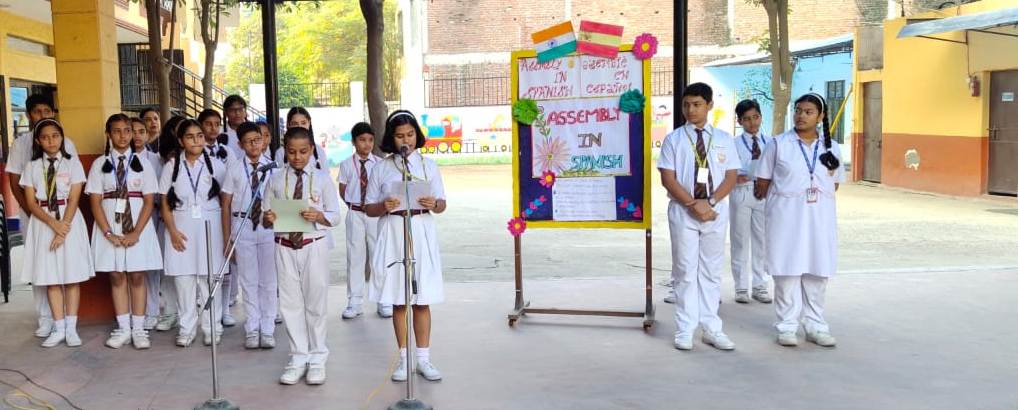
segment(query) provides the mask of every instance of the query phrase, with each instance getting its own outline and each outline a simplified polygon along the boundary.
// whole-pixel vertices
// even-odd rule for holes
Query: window
[[[844,144],[844,128],[845,130],[844,112],[836,125],[834,123],[835,119],[845,100],[845,80],[831,81],[826,82],[826,97],[830,112],[828,114],[833,128],[832,133],[832,138],[840,144]]]
[[[7,46],[12,49],[31,54],[47,56],[52,56],[51,49],[49,45],[35,41],[14,36],[8,35],[6,39]]]

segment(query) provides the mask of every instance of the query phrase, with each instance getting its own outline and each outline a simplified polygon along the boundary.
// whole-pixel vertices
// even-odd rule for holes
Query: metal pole
[[[682,96],[688,82],[688,23],[688,0],[674,0],[673,5],[673,36],[674,40],[673,65],[673,126],[676,128],[681,127],[685,122],[681,104]]]
[[[217,358],[217,345],[219,341],[217,335],[216,328],[215,313],[216,303],[205,303],[209,308],[210,331],[212,334],[211,355],[212,361],[212,398],[202,404],[195,407],[194,410],[234,410],[239,408],[228,400],[219,397],[219,388]],[[210,299],[214,296],[214,290],[212,268],[212,256],[211,221],[205,219],[206,253],[207,272],[206,280],[210,295]]]
[[[275,17],[275,6],[276,0],[259,0],[261,7],[263,46],[264,73],[266,108],[266,118],[271,134],[270,149],[274,152],[280,145],[279,125],[279,115],[278,90],[276,34]]]

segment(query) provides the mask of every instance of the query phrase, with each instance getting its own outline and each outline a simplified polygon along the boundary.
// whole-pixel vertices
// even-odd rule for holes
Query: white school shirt
[[[794,129],[773,138],[774,143],[770,144],[761,155],[760,162],[756,171],[756,177],[771,180],[768,195],[791,196],[797,196],[805,198],[806,192],[811,186],[811,180],[806,158],[812,163],[815,146],[817,149],[817,157],[814,175],[817,187],[821,190],[821,196],[828,195],[833,196],[835,191],[835,184],[845,183],[844,163],[832,173],[821,163],[819,158],[825,151],[822,138],[818,138],[811,144],[803,143]],[[839,143],[832,141],[831,152],[840,159],[842,158]]]
[[[165,196],[172,186],[176,195],[180,202],[173,212],[190,212],[190,207],[196,202],[203,211],[219,211],[221,207],[218,196],[209,199],[208,194],[214,179],[221,182],[225,177],[225,166],[219,160],[212,160],[212,171],[211,175],[202,156],[198,157],[193,166],[188,166],[183,154],[165,164],[160,180],[159,187],[159,192]],[[176,161],[182,161],[175,182],[172,176]]]
[[[123,153],[111,149],[109,156],[104,155],[96,158],[93,162],[83,191],[88,194],[101,194],[115,192],[117,188],[116,171],[119,164],[119,157],[124,156],[126,187],[128,192],[139,192],[143,195],[160,193],[155,170],[149,161],[142,155],[136,154],[143,168],[141,174],[131,169],[132,156],[129,150]],[[143,205],[143,198],[129,198],[133,212],[140,212]],[[108,157],[114,169],[108,173],[101,171]]]
[[[72,185],[87,182],[83,167],[78,158],[73,156],[69,159],[58,155],[58,159],[55,164],[56,175],[54,180],[57,200],[64,200],[68,198]],[[48,197],[46,190],[46,172],[49,166],[48,155],[43,154],[42,158],[29,162],[25,167],[19,183],[23,187],[34,187],[36,201],[46,201]]]
[[[236,161],[240,158],[233,149],[228,146],[216,143],[207,145],[205,150],[213,161],[218,161],[224,164],[228,168]],[[226,154],[226,158],[219,158],[218,153],[221,147]]]
[[[331,226],[326,226],[317,223],[313,223],[315,231],[303,234],[305,239],[313,239],[326,236],[331,228],[340,225],[340,202],[337,189],[326,169],[316,169],[313,163],[309,163],[304,169],[302,199],[307,201],[311,207],[322,212]],[[272,210],[272,201],[278,199],[293,199],[294,189],[297,178],[295,171],[292,167],[287,166],[272,175],[263,203],[263,209]],[[286,238],[290,233],[276,232],[277,236]]]
[[[33,132],[22,132],[14,141],[10,149],[10,153],[7,164],[5,169],[7,173],[22,174],[26,165],[31,161]],[[65,136],[64,141],[66,151],[75,159],[78,155],[73,141]]]
[[[755,171],[759,163],[759,159],[755,160],[752,159],[752,152],[753,134],[744,133],[735,139],[735,146],[740,159],[741,165],[737,175],[749,177],[751,181],[755,180]],[[762,131],[757,133],[758,144],[761,154],[761,158],[763,152],[766,148],[775,139],[767,137]],[[742,184],[745,185],[751,183],[749,182]]]
[[[667,135],[662,145],[660,156],[658,160],[658,169],[666,169],[675,171],[677,181],[693,196],[695,188],[695,170],[698,166],[695,156],[696,135],[694,126],[689,122]],[[727,171],[741,168],[741,162],[732,136],[726,132],[707,124],[704,128],[703,139],[707,153],[707,159],[708,167],[713,178],[713,187],[716,191],[723,182]],[[708,196],[713,196],[713,193],[708,185]],[[727,203],[728,196],[718,203]],[[676,200],[670,193],[668,197],[672,200]]]
[[[346,187],[343,197],[347,203],[362,206],[365,204],[360,204],[361,191],[360,184],[361,170],[360,165],[361,157],[356,153],[340,164],[339,175],[337,181],[337,185],[345,185]],[[383,159],[369,152],[365,166],[369,182],[370,180],[371,170]]]
[[[222,189],[224,193],[233,195],[233,199],[231,205],[231,214],[237,212],[246,212],[251,203],[252,196],[251,175],[255,170],[252,166],[249,158],[246,157],[242,160],[234,161],[227,170],[227,174]],[[263,198],[265,190],[261,188],[271,182],[272,173],[277,170],[273,169],[268,171],[268,175],[262,183],[263,185],[258,189]],[[272,161],[264,154],[259,157],[258,167],[268,164]],[[259,180],[264,173],[258,173]]]
[[[241,146],[236,130],[230,127],[228,123],[225,125],[227,137],[227,147],[231,149],[235,157],[239,158],[243,158],[245,154]]]
[[[399,155],[391,154],[373,168],[369,176],[368,190],[365,201],[369,204],[382,203],[386,198],[383,189],[386,183],[403,181],[403,161]],[[416,149],[408,158],[410,165],[409,171],[413,180],[426,181],[431,182],[431,194],[437,199],[446,199],[443,181],[437,165],[433,160],[423,157]],[[403,197],[400,201],[406,201]]]

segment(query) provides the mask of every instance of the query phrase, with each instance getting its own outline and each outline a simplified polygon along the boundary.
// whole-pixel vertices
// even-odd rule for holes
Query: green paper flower
[[[645,97],[639,90],[633,89],[622,94],[620,98],[620,107],[623,112],[630,113],[636,113],[644,111]]]
[[[537,117],[539,112],[536,102],[530,99],[521,99],[513,104],[513,116],[516,121],[523,124],[531,125]]]

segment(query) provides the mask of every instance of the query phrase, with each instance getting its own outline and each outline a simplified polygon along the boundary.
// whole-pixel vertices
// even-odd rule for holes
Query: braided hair
[[[123,113],[112,114],[106,121],[105,126],[105,131],[107,138],[104,151],[105,161],[102,168],[102,172],[108,174],[114,170],[114,165],[112,164],[110,152],[112,145],[111,139],[112,125],[118,122],[123,122],[130,126],[132,120]],[[137,155],[133,143],[129,144],[132,159],[130,165],[131,170],[138,173],[143,172],[143,167]]]
[[[165,123],[161,130],[157,140],[158,152],[164,163],[178,156],[181,149],[177,136],[177,126],[187,118],[182,116],[173,116]]]
[[[184,119],[176,128],[177,143],[178,147],[173,169],[170,188],[167,193],[166,197],[171,209],[176,209],[182,202],[175,192],[174,184],[179,174],[179,170],[181,163],[185,161],[185,155],[181,148],[182,144],[179,142],[190,127],[196,127],[201,129],[199,122],[193,119]],[[211,158],[205,150],[202,150],[202,156],[212,182],[208,194],[207,199],[211,200],[220,194],[220,186],[214,175],[214,170]]]
[[[820,137],[822,139],[825,149],[825,153],[819,156],[820,161],[827,169],[832,171],[840,167],[840,161],[831,150],[832,148],[832,142],[830,128],[830,118],[828,107],[824,98],[818,94],[814,93],[808,93],[798,98],[795,102],[796,105],[805,102],[811,103],[816,106],[823,117]]]
[[[54,119],[43,119],[36,124],[33,129],[32,152],[31,160],[36,160],[42,158],[44,154],[44,151],[38,141],[42,131],[45,127],[52,126],[58,130],[62,138],[61,139],[60,151],[61,155],[64,159],[71,159],[72,157],[66,150],[66,137],[61,124]]]
[[[286,146],[289,141],[299,139],[308,139],[311,145],[312,153],[315,160],[315,165],[316,169],[321,169],[318,153],[313,134],[311,134],[309,130],[302,127],[291,127],[285,132],[283,139],[283,145]],[[283,162],[287,164],[287,160],[284,154]]]

